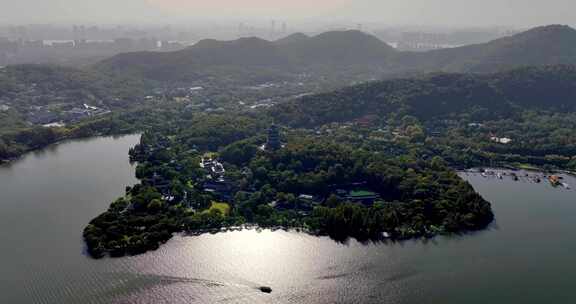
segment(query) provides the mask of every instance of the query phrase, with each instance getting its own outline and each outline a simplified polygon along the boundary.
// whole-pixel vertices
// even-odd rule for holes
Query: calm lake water
[[[27,156],[9,166],[0,167],[0,303],[350,303],[514,303],[573,302],[576,298],[571,289],[576,281],[576,199],[573,190],[554,189],[547,183],[539,184],[465,176],[483,196],[493,203],[497,221],[491,229],[468,236],[391,244],[360,244],[354,240],[342,245],[329,239],[288,232],[248,231],[193,237],[176,237],[158,251],[141,256],[118,259],[91,260],[83,254],[81,231],[88,221],[107,208],[108,203],[123,193],[125,186],[135,184],[134,169],[128,162],[127,150],[138,141],[137,135],[118,138],[101,138],[64,143]],[[272,286],[273,294],[264,294],[255,289],[262,285]],[[567,183],[576,186],[576,179],[568,178]]]

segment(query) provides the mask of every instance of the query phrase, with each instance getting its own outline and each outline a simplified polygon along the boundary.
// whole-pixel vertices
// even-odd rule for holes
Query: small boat
[[[552,186],[557,187],[561,185],[562,185],[560,181],[560,178],[558,176],[554,175],[553,175],[549,177],[549,182],[550,182]]]
[[[264,293],[271,293],[272,291],[271,287],[265,286],[263,286],[259,288],[260,291]]]
[[[503,177],[502,173],[498,173],[497,175],[498,179],[503,179]]]
[[[562,185],[564,188],[569,190],[570,189],[571,189],[569,185],[566,183],[562,183]]]

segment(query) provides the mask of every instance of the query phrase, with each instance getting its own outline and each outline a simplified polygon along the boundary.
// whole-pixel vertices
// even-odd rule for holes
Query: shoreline
[[[529,170],[525,169],[513,170],[505,168],[473,168],[475,169],[462,170],[458,171],[458,174],[464,174],[467,176],[480,176],[484,179],[491,180],[512,180],[516,182],[535,184],[549,184],[556,189],[563,189],[567,191],[572,191],[572,186],[564,181],[566,177],[576,177],[575,173],[571,171],[563,170],[550,171],[546,170]]]
[[[458,237],[470,235],[488,230],[495,224],[495,217],[482,227],[477,229],[467,229],[453,232],[437,228],[432,230],[428,229],[424,232],[412,230],[395,231],[391,232],[383,231],[379,232],[375,235],[362,237],[358,236],[347,235],[335,236],[325,232],[312,230],[305,227],[286,227],[282,226],[266,227],[251,223],[238,226],[204,229],[200,229],[193,231],[180,231],[172,233],[169,239],[159,244],[155,249],[150,249],[142,252],[130,253],[124,250],[123,254],[117,254],[112,250],[108,250],[101,252],[97,255],[93,255],[87,246],[85,253],[87,257],[96,260],[101,260],[105,258],[117,259],[145,254],[156,251],[170,241],[175,237],[180,237],[184,238],[191,237],[198,237],[204,235],[213,235],[237,232],[250,231],[262,232],[265,231],[273,232],[282,231],[290,233],[300,233],[319,238],[324,237],[328,238],[332,241],[344,244],[351,240],[354,240],[361,244],[372,244],[379,243],[386,244],[387,242],[398,243],[409,241],[421,241],[434,239],[440,237]]]
[[[495,171],[512,172],[516,172],[521,171],[528,172],[541,173],[546,175],[553,174],[564,174],[576,177],[576,171],[572,171],[564,169],[560,169],[548,170],[541,168],[522,168],[514,166],[504,166],[500,167],[478,167],[453,169],[457,172],[464,173],[483,173],[487,171]]]
[[[60,144],[68,140],[80,139],[87,138],[98,137],[101,135],[94,135],[96,136],[76,137],[67,137],[61,138],[47,144],[48,145],[33,147],[25,150],[21,153],[16,156],[15,156],[8,158],[0,158],[0,164],[5,165],[19,160],[26,155],[33,152],[42,150],[47,148],[51,146]]]

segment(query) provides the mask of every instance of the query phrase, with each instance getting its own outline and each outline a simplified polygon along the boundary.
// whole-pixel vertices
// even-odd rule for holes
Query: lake
[[[552,188],[547,182],[539,184],[463,174],[485,198],[492,202],[497,220],[490,229],[469,235],[398,243],[361,244],[352,240],[344,244],[295,232],[243,231],[193,237],[176,237],[157,251],[140,256],[117,259],[92,260],[83,253],[82,230],[88,221],[107,208],[110,202],[123,193],[126,186],[136,183],[133,166],[129,164],[127,152],[138,140],[137,136],[70,141],[30,154],[15,163],[0,167],[0,287],[0,303],[351,303],[519,303],[566,302],[576,299],[570,290],[576,279],[576,203],[574,190]],[[274,292],[265,295],[256,289],[261,285],[271,286]],[[566,182],[576,186],[576,179],[566,176]]]

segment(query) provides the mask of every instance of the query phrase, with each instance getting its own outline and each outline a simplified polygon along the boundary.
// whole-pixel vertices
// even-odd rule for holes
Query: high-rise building
[[[239,38],[243,37],[243,36],[245,32],[245,27],[244,23],[239,23],[238,28],[238,36]]]
[[[270,38],[274,38],[276,34],[276,21],[274,20],[272,20],[270,26]]]

